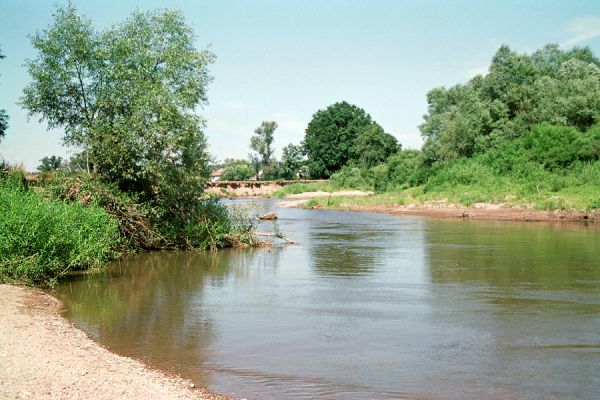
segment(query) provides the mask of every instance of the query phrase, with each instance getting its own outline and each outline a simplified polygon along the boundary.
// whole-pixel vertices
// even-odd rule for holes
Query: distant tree
[[[345,101],[331,105],[324,110],[320,110],[315,113],[306,130],[304,142],[304,147],[308,158],[307,163],[310,175],[314,178],[327,178],[347,163],[352,157],[352,151],[356,139],[365,128],[373,123],[371,117],[362,109]]]
[[[253,169],[248,161],[240,159],[226,159],[223,166],[224,170],[221,176],[221,180],[241,181],[248,180],[253,174]]]
[[[249,153],[249,156],[248,154],[250,164],[253,169],[254,173],[255,171],[256,180],[259,180],[259,176],[261,169],[262,162],[260,158],[257,154]]]
[[[284,179],[289,179],[287,180],[295,179],[301,171],[304,164],[304,159],[303,148],[299,145],[295,145],[290,143],[283,148],[283,152],[281,161],[280,165],[279,176]]]
[[[271,146],[274,140],[274,133],[278,126],[275,121],[263,121],[260,127],[255,129],[255,135],[251,136],[250,148],[257,153],[261,163],[261,166],[269,166],[271,163],[273,155],[273,150]]]
[[[5,135],[6,130],[8,127],[8,115],[7,115],[5,110],[4,109],[0,109],[0,141],[2,140]],[[1,48],[0,50],[0,59],[4,59],[5,57],[2,53]]]
[[[381,126],[376,123],[374,123],[362,129],[364,130],[356,137],[354,146],[352,150],[352,158],[358,165],[366,167],[372,167],[383,162],[391,155],[399,151],[402,147],[398,143],[395,137],[385,132]]]
[[[62,158],[54,155],[53,155],[49,157],[47,156],[45,157],[40,160],[41,163],[37,168],[38,171],[43,173],[52,171],[56,171],[60,169],[61,168]]]
[[[212,52],[195,50],[193,32],[185,23],[180,11],[134,12],[128,20],[100,32],[94,30],[90,20],[77,14],[73,6],[69,4],[56,10],[52,25],[30,37],[38,56],[26,62],[32,82],[25,88],[21,103],[30,113],[47,122],[49,127],[65,127],[64,143],[81,147],[88,151],[90,162],[99,176],[108,181],[117,183],[121,189],[140,193],[142,200],[149,200],[171,211],[195,203],[209,175],[205,138],[202,131],[205,122],[194,111],[207,101],[206,89],[210,79],[207,67],[214,59]]]
[[[269,165],[265,166],[263,169],[261,179],[264,180],[275,180],[280,178],[280,162],[274,159],[272,159]]]
[[[600,121],[600,60],[587,48],[575,48],[566,52],[553,43],[529,55],[515,52],[505,45],[501,46],[492,59],[488,74],[484,76],[477,76],[466,83],[447,88],[434,88],[427,94],[428,110],[420,129],[425,141],[423,148],[423,160],[428,165],[440,161],[461,157],[469,157],[499,146],[505,141],[521,137],[537,125],[543,123],[575,127],[583,132]]]

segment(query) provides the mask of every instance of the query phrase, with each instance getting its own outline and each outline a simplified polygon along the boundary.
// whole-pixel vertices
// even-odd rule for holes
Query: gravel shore
[[[192,382],[176,377],[171,377],[147,367],[138,361],[111,353],[92,340],[84,333],[59,315],[60,301],[38,290],[8,285],[0,285],[0,399],[184,399],[228,400],[227,397],[211,394],[207,390],[195,388]]]

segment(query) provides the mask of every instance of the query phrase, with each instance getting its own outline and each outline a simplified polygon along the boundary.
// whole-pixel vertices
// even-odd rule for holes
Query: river
[[[276,200],[260,200],[262,211],[275,210],[279,215],[279,228],[299,244],[257,249],[227,250],[214,253],[190,252],[158,252],[131,256],[112,264],[104,273],[64,282],[52,293],[63,301],[65,316],[113,351],[180,374],[216,392],[251,399],[596,399],[600,390],[600,230],[598,226],[429,219],[361,213],[276,208]]]

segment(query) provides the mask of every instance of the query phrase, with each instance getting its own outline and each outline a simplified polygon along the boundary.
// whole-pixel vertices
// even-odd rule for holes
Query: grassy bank
[[[471,206],[478,203],[502,204],[508,206],[517,206],[534,210],[572,210],[583,211],[600,208],[600,162],[575,162],[567,168],[554,171],[550,171],[535,163],[523,164],[509,174],[502,174],[479,158],[463,158],[450,161],[432,171],[424,183],[405,188],[388,184],[386,188],[366,197],[334,196],[311,199],[306,205],[345,210],[374,206],[422,205],[430,203],[437,203],[450,205]],[[342,189],[354,189],[373,190],[377,187],[372,177],[361,178],[359,186],[346,184],[335,177],[331,182],[319,190],[330,191]],[[287,188],[290,193],[297,193],[303,187]]]
[[[217,200],[209,198],[197,202],[186,213],[166,214],[157,207],[139,202],[134,194],[121,192],[112,185],[85,176],[63,177],[51,177],[37,182],[35,186],[30,188],[24,178],[24,173],[18,169],[3,169],[0,177],[0,283],[11,283],[50,286],[72,271],[98,268],[123,253],[159,249],[215,249],[224,247],[257,245],[252,216],[244,210],[228,207]]]
[[[392,156],[384,163],[371,167],[348,165],[333,175],[328,186],[338,189],[359,189],[377,192],[368,198],[325,198],[312,200],[309,205],[345,209],[361,206],[425,204],[431,201],[449,205],[471,206],[477,203],[488,203],[522,207],[535,210],[571,210],[584,211],[600,208],[600,127],[595,127],[585,132],[579,132],[573,128],[547,125],[539,125],[521,138],[506,142],[486,152],[469,157],[462,157],[431,163],[426,162],[425,154],[413,150],[400,152]],[[299,187],[287,190],[303,189]]]
[[[10,283],[51,285],[71,270],[96,268],[118,255],[116,250],[120,242],[117,220],[98,206],[84,206],[80,204],[44,199],[42,195],[27,189],[17,174],[3,180],[0,186],[0,270],[0,283]]]

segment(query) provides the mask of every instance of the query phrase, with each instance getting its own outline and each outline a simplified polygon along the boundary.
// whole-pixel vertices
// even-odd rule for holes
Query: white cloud
[[[567,27],[567,31],[570,33],[571,37],[559,44],[561,48],[569,47],[581,42],[583,42],[600,36],[600,17],[596,16],[590,16],[571,22]]]

